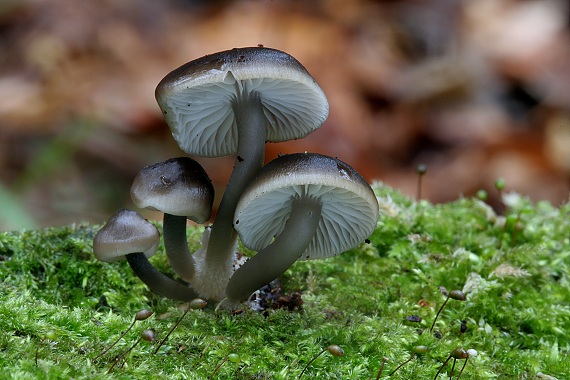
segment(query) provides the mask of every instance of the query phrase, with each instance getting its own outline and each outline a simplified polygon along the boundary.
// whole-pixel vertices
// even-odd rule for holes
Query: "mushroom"
[[[125,258],[135,273],[150,289],[167,298],[186,301],[191,300],[197,297],[196,293],[191,289],[161,273],[149,262],[148,258],[156,252],[160,239],[158,231],[152,224],[143,218],[133,210],[122,209],[115,214],[98,232],[94,238],[93,249],[96,258],[105,262],[113,262]]]
[[[205,298],[221,299],[225,296],[223,291],[231,274],[233,254],[237,236],[232,224],[235,207],[246,184],[261,166],[264,160],[264,145],[266,141],[276,142],[302,138],[318,128],[328,116],[328,102],[323,92],[314,79],[296,59],[281,51],[262,47],[248,47],[229,50],[205,56],[187,63],[168,74],[158,85],[155,92],[156,98],[175,139],[184,152],[200,156],[212,157],[236,154],[235,165],[219,207],[201,266],[203,270],[198,272],[193,284]],[[220,277],[219,286],[212,288],[211,281],[212,277]]]
[[[199,163],[187,157],[179,157],[145,167],[138,173],[133,182],[130,192],[132,200],[137,207],[157,210],[164,213],[164,220],[163,229],[165,250],[172,268],[181,278],[188,282],[193,279],[195,271],[195,264],[192,255],[189,251],[186,238],[186,218],[190,219],[198,223],[204,223],[210,218],[214,196],[214,189],[208,176]]]
[[[354,247],[365,240],[373,231],[377,224],[379,209],[376,197],[370,186],[359,173],[347,164],[335,158],[317,154],[299,153],[278,157],[259,170],[254,179],[248,184],[236,208],[234,225],[244,246],[259,252],[234,273],[227,286],[226,293],[231,304],[246,300],[253,292],[282,274],[299,258],[309,259],[326,258],[343,252]]]

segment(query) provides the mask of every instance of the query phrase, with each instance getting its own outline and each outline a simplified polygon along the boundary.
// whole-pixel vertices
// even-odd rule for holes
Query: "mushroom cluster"
[[[296,59],[284,52],[259,46],[223,51],[191,61],[169,73],[156,87],[156,99],[175,140],[183,151],[191,155],[206,157],[235,155],[235,164],[212,226],[205,229],[200,250],[193,254],[189,251],[186,236],[186,219],[202,224],[210,219],[214,197],[212,184],[207,174],[197,162],[188,157],[175,158],[146,167],[137,174],[131,189],[131,198],[137,207],[154,209],[164,213],[163,233],[165,250],[172,268],[182,281],[177,281],[157,271],[146,258],[155,251],[160,239],[156,229],[133,211],[121,210],[101,229],[94,239],[94,254],[102,261],[112,261],[124,256],[137,275],[154,291],[168,298],[190,300],[198,297],[217,301],[228,300],[228,304],[234,305],[247,300],[253,292],[282,274],[298,259],[324,258],[341,253],[361,243],[372,233],[378,219],[378,203],[370,186],[352,167],[336,158],[310,153],[283,155],[263,166],[265,143],[303,138],[321,126],[328,116],[328,102],[322,90],[314,79]],[[244,245],[259,252],[235,271],[234,264],[238,235]]]

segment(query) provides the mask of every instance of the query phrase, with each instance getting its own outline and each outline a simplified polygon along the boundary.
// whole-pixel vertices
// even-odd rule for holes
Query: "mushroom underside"
[[[307,249],[313,239],[321,218],[322,204],[317,200],[308,198],[293,200],[290,214],[280,234],[266,247],[260,251],[243,265],[235,271],[228,284],[226,291],[228,298],[231,303],[247,300],[252,293],[281,275],[296,262]]]
[[[262,190],[263,194],[249,199],[242,199],[243,203],[247,203],[247,207],[240,204],[235,223],[242,239],[249,248],[258,251],[269,245],[274,237],[282,233],[286,221],[291,213],[293,200],[305,194],[316,199],[321,199],[322,207],[322,215],[312,240],[302,258],[307,259],[319,259],[343,252],[361,243],[371,232],[376,225],[377,215],[372,211],[378,205],[371,205],[369,201],[352,191],[341,189],[331,185],[309,184],[303,184],[299,183],[288,188],[273,190],[269,188]],[[298,182],[305,180],[301,178]]]

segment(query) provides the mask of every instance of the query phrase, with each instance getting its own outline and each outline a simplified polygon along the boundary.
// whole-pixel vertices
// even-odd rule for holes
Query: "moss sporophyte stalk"
[[[155,294],[134,276],[126,260],[112,265],[97,261],[92,254],[92,239],[101,226],[77,225],[41,230],[0,233],[0,275],[4,282],[0,290],[0,364],[7,379],[34,378],[166,378],[208,379],[223,359],[214,379],[288,379],[300,376],[304,366],[331,343],[343,348],[344,357],[319,356],[306,370],[302,378],[368,379],[377,377],[384,357],[385,363],[380,378],[425,379],[457,377],[464,366],[460,379],[569,379],[570,293],[570,204],[556,207],[546,202],[531,203],[525,196],[506,192],[505,214],[493,216],[479,199],[463,198],[447,204],[434,205],[424,200],[417,202],[379,183],[372,185],[382,214],[369,242],[328,260],[298,262],[280,278],[279,298],[295,292],[304,300],[300,310],[266,308],[259,311],[245,309],[237,314],[227,310],[214,311],[212,303],[201,310],[190,310],[154,356],[157,343],[137,344],[109,375],[105,375],[116,359],[136,342],[144,329],[152,329],[160,342],[188,307]],[[517,217],[522,209],[521,228],[514,238],[507,232],[499,249],[503,226],[494,225],[497,216]],[[466,301],[449,300],[435,321],[440,340],[428,332],[446,296],[440,292],[440,286],[464,292]],[[92,360],[127,330],[136,312],[145,309],[154,311],[153,317],[139,321],[111,350],[97,360]],[[160,271],[173,277],[162,243],[150,261]],[[190,250],[197,249],[204,228],[189,226],[186,231]],[[470,354],[467,362],[449,355],[460,347]],[[252,254],[244,246],[238,246],[239,253]],[[230,361],[230,354],[238,355],[239,361]],[[414,358],[387,376],[414,354]],[[161,233],[163,223],[153,223]]]

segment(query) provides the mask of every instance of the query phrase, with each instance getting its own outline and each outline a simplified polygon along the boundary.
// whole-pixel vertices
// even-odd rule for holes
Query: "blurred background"
[[[494,186],[496,178],[505,178],[507,190],[521,192],[536,200],[548,200],[557,205],[568,201],[570,182],[570,11],[566,0],[419,0],[397,1],[347,0],[245,0],[241,1],[143,0],[0,0],[0,230],[62,225],[81,221],[102,222],[119,208],[133,206],[129,198],[130,183],[141,167],[183,154],[175,144],[154,100],[154,88],[169,71],[195,58],[218,51],[261,44],[287,52],[297,58],[317,80],[329,98],[330,116],[323,126],[304,140],[267,145],[267,161],[282,153],[310,151],[339,157],[360,171],[369,181],[379,180],[413,197],[416,193],[416,165],[428,165],[421,195],[434,202],[445,202],[486,189],[492,202],[498,202]],[[229,176],[234,158],[200,159],[221,194]]]

